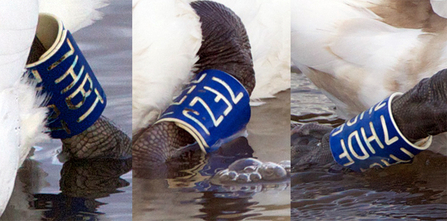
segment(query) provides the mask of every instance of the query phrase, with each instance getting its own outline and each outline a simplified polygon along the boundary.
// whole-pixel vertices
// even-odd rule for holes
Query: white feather
[[[398,75],[405,74],[405,70],[399,70],[402,62],[412,59],[409,55],[409,51],[421,46],[419,37],[424,34],[421,30],[399,28],[395,28],[377,20],[371,19],[358,18],[345,21],[332,40],[328,47],[332,53],[345,62],[343,65],[332,67],[335,75],[339,78],[346,78],[348,83],[356,83],[360,89],[358,98],[365,107],[372,105],[392,93],[392,89],[384,86],[401,76]]]
[[[430,2],[432,6],[433,11],[437,14],[442,17],[447,18],[447,1],[445,0],[430,0]]]
[[[39,11],[42,13],[47,13],[52,14],[59,18],[63,21],[65,27],[73,33],[82,28],[88,26],[92,24],[97,20],[102,19],[103,15],[98,9],[105,7],[109,4],[109,0],[85,0],[81,1],[71,0],[39,0]]]
[[[190,72],[194,64],[198,59],[196,56],[201,44],[201,32],[199,18],[189,4],[189,1],[167,0],[139,0],[133,2],[133,77],[132,85],[133,89],[132,102],[132,122],[133,132],[148,125],[158,118],[159,114],[165,109],[182,86],[187,83],[192,75]]]
[[[247,31],[251,47],[256,78],[256,85],[252,93],[251,98],[253,100],[261,98],[273,97],[278,92],[290,88],[290,0],[251,0],[247,1],[229,0],[216,0],[216,2],[222,3],[233,11],[240,17]]]
[[[21,76],[23,73],[26,61],[34,34],[36,23],[37,25],[37,2],[26,0],[19,0],[17,1],[5,1],[0,10],[0,37],[3,41],[0,41],[0,72],[2,79],[0,82],[0,121],[2,126],[0,128],[0,142],[2,146],[0,149],[0,186],[2,187],[0,191],[0,215],[4,211],[12,191],[14,184],[16,173],[19,166],[20,153],[22,148],[20,145],[21,132],[20,127],[21,124],[19,102],[19,95],[16,89]]]
[[[16,91],[18,95],[18,102],[20,113],[19,115],[20,119],[20,128],[21,132],[20,137],[20,155],[19,165],[21,165],[27,156],[30,149],[35,143],[43,141],[49,138],[48,135],[43,133],[46,129],[44,124],[46,119],[48,109],[44,106],[45,102],[45,95],[35,96],[36,93],[35,86],[33,83],[24,79],[16,83],[15,91]]]
[[[350,117],[369,107],[395,91],[404,92],[412,87],[423,78],[431,76],[445,67],[446,59],[444,35],[433,33],[426,33],[419,29],[413,29],[394,27],[382,22],[382,18],[372,12],[368,7],[382,3],[382,1],[352,0],[336,0],[332,1],[316,0],[298,0],[292,2],[292,61],[296,65],[318,85],[326,91],[336,91],[347,90],[355,93],[342,97],[332,92],[333,100],[346,116]],[[439,53],[443,50],[443,54],[425,64],[421,63],[427,55],[424,49],[433,44],[439,45],[439,49],[434,49],[432,53]],[[327,74],[344,86],[344,88],[332,88],[323,82],[327,79],[320,72]],[[359,108],[352,108],[356,103]]]
[[[0,214],[3,213],[13,189],[16,173],[19,166],[19,152],[20,148],[19,144],[20,128],[19,116],[17,111],[18,109],[17,93],[14,92],[13,87],[8,89],[4,89],[0,91],[0,118],[2,125],[0,128],[0,143],[2,143],[2,147],[0,149],[0,183],[1,187],[0,194]]]

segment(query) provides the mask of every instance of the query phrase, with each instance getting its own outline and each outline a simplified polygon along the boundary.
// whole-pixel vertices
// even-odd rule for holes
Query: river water
[[[36,145],[34,152],[19,171],[16,181],[16,187],[7,209],[0,220],[132,220],[132,175],[130,171],[131,161],[72,162],[62,163],[57,156],[61,149],[61,142],[57,140],[53,140]],[[80,30],[73,34],[75,39],[107,95],[108,104],[103,114],[118,125],[126,134],[131,135],[131,47],[131,1],[111,0],[110,5],[100,10],[104,13],[104,18],[90,26]],[[75,185],[85,179],[90,179],[84,186]]]
[[[292,220],[447,220],[447,158],[441,155],[426,151],[415,157],[412,164],[403,164],[380,170],[372,170],[364,174],[352,173],[333,173],[317,168],[292,174],[291,212]],[[291,82],[291,110],[295,120],[301,124],[312,122],[334,126],[341,123],[336,114],[334,104],[329,100],[302,74],[292,73]]]
[[[290,96],[290,90],[278,93],[276,98],[262,100],[266,103],[260,106],[252,107],[252,116],[247,128],[249,137],[238,139],[230,145],[229,151],[209,155],[199,154],[193,162],[185,163],[173,169],[165,168],[153,169],[157,172],[134,170],[133,189],[134,209],[133,220],[290,220],[290,191],[289,182],[269,183],[253,185],[246,187],[242,185],[226,186],[214,185],[210,180],[211,176],[219,170],[226,168],[237,159],[254,156],[264,162],[268,161],[279,162],[290,158],[290,108],[289,104]],[[147,174],[158,174],[157,176]]]

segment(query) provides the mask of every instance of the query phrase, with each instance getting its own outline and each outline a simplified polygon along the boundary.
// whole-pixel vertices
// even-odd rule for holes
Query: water
[[[293,174],[291,192],[291,212],[292,220],[422,220],[447,220],[447,158],[441,155],[426,151],[415,157],[412,164],[397,165],[383,170],[371,170],[364,174],[350,173],[330,173],[325,170],[317,168]],[[337,117],[334,106],[303,74],[292,73],[292,92],[291,109],[293,115],[298,115],[294,118],[300,123],[315,122],[333,126],[341,122]]]
[[[290,91],[278,93],[277,98],[266,99],[264,105],[252,108],[252,117],[248,126],[248,137],[238,139],[230,145],[227,151],[220,154],[205,155],[197,151],[195,155],[190,157],[195,160],[181,163],[177,161],[176,166],[155,168],[149,171],[141,170],[134,170],[133,189],[134,206],[133,211],[133,220],[242,220],[290,220],[290,191],[289,182],[267,183],[248,186],[241,185],[225,186],[214,185],[210,180],[211,176],[219,170],[223,169],[239,158],[254,156],[263,162],[267,161],[278,162],[282,160],[290,159],[290,108],[289,104],[290,96]]]
[[[81,219],[92,220],[131,220],[132,210],[132,172],[128,172],[131,166],[129,161],[77,162],[62,163],[56,156],[61,149],[61,142],[57,140],[52,140],[45,143],[39,143],[35,148],[33,156],[25,162],[23,167],[19,171],[14,192],[6,211],[0,220],[77,220]],[[111,0],[110,5],[100,10],[104,13],[104,18],[91,26],[80,30],[73,35],[107,95],[108,105],[103,114],[117,124],[126,134],[131,135],[131,36],[131,1]],[[82,183],[87,176],[90,182]],[[62,180],[60,174],[64,164]],[[75,185],[80,183],[84,185]]]

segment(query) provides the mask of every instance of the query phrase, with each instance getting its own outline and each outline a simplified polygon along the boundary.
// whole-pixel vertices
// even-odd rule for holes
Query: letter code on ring
[[[330,145],[333,157],[340,164],[356,171],[362,171],[376,166],[383,168],[395,164],[405,162],[410,162],[413,156],[426,149],[431,145],[431,138],[422,146],[418,146],[413,144],[404,137],[398,128],[393,118],[391,110],[391,105],[392,99],[396,96],[401,95],[401,93],[394,93],[394,94],[338,127],[333,130],[330,135]]]
[[[45,93],[51,97],[48,103],[49,113],[47,125],[53,138],[68,138],[80,133],[92,125],[101,115],[106,105],[106,96],[104,92],[86,60],[77,45],[72,36],[68,30],[63,29],[61,37],[55,52],[46,58],[28,66],[28,75],[37,81],[37,89],[41,92]]]
[[[211,152],[217,149],[220,141],[233,135],[242,130],[248,122],[250,118],[250,114],[249,97],[248,93],[239,81],[227,73],[217,70],[210,69],[197,74],[191,82],[163,113],[157,122],[167,121],[174,122],[180,127],[189,132],[196,140],[204,152]]]

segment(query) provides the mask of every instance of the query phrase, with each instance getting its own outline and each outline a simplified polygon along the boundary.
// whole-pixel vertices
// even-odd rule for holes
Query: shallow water
[[[61,171],[63,164],[56,156],[61,149],[61,142],[57,139],[36,145],[33,155],[19,171],[14,192],[6,211],[0,220],[131,220],[132,208],[131,192],[132,188],[132,172],[125,172],[130,170],[130,161],[114,161],[65,163],[63,173],[63,180],[61,180]],[[110,5],[100,10],[104,13],[104,18],[96,23],[73,34],[75,39],[100,82],[107,95],[108,104],[103,114],[117,124],[126,134],[131,135],[131,14],[131,0],[123,1],[116,0],[110,1]],[[87,177],[89,182],[82,183]],[[75,185],[80,183],[84,185]]]
[[[239,185],[227,186],[213,185],[210,181],[211,176],[218,171],[226,168],[233,162],[239,158],[254,156],[263,161],[279,162],[290,158],[290,133],[289,126],[290,120],[289,91],[279,93],[277,98],[266,99],[264,105],[252,108],[252,117],[248,126],[248,137],[238,139],[223,152],[210,155],[195,154],[194,160],[176,167],[173,171],[165,167],[158,168],[151,171],[134,171],[133,190],[134,209],[133,220],[240,220],[290,220],[290,189],[288,181],[275,183],[268,183],[248,186]],[[158,178],[164,176],[169,178]]]
[[[426,151],[415,157],[412,164],[397,165],[383,170],[372,170],[364,174],[352,173],[331,173],[318,168],[292,174],[291,203],[292,220],[403,220],[447,220],[447,158],[441,155]],[[291,106],[292,114],[297,115],[296,119],[299,123],[316,122],[328,125],[336,125],[340,122],[337,118],[333,103],[317,90],[315,86],[302,74],[292,73],[292,99]]]

